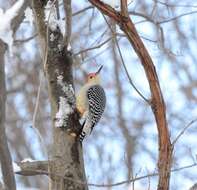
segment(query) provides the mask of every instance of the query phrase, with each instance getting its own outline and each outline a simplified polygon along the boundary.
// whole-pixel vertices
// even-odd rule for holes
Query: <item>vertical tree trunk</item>
[[[0,40],[0,158],[1,166],[3,177],[4,184],[6,189],[9,190],[16,190],[16,187],[14,175],[12,166],[12,162],[11,157],[8,146],[6,134],[5,130],[6,110],[6,90],[5,75],[4,56],[6,49],[6,47],[4,43]]]
[[[50,173],[52,173],[51,179],[51,190],[68,190],[72,189],[81,190],[87,189],[86,184],[84,167],[83,163],[83,159],[82,146],[76,138],[77,137],[71,133],[81,128],[78,122],[78,118],[76,113],[74,112],[69,116],[68,120],[65,125],[66,129],[60,128],[55,128],[55,123],[57,119],[56,114],[58,111],[58,104],[60,100],[60,97],[67,97],[68,102],[72,103],[74,97],[69,97],[62,91],[61,86],[57,82],[58,74],[59,76],[60,72],[63,77],[63,82],[68,91],[71,84],[73,87],[72,68],[72,57],[70,53],[63,48],[61,52],[57,51],[49,51],[50,53],[48,57],[47,67],[46,71],[47,75],[49,92],[52,111],[53,131],[53,144],[52,157],[53,163],[50,167]],[[61,176],[65,177],[65,179],[54,175],[52,174],[58,174]],[[84,184],[76,183],[79,181],[84,182]],[[71,178],[71,180],[66,180],[66,178]]]
[[[72,65],[72,56],[71,52],[67,51],[66,45],[60,30],[58,27],[51,32],[50,27],[46,27],[44,14],[44,7],[47,1],[41,1],[33,0],[33,8],[35,15],[36,19],[36,23],[39,35],[40,41],[41,50],[43,58],[44,65],[44,71],[46,75],[48,82],[48,88],[50,100],[51,108],[51,117],[53,125],[53,142],[52,155],[49,155],[52,164],[49,164],[50,182],[50,190],[83,190],[88,189],[86,182],[85,173],[83,162],[83,158],[82,147],[77,138],[77,135],[81,127],[78,120],[78,115],[75,108],[75,97],[73,88]],[[66,116],[65,114],[63,118],[58,118],[57,115],[61,108],[61,100],[63,100],[66,105],[62,105],[66,108],[61,110],[64,112],[67,110]],[[54,35],[54,40],[50,42],[50,35]],[[57,126],[58,121],[59,122],[58,127]]]

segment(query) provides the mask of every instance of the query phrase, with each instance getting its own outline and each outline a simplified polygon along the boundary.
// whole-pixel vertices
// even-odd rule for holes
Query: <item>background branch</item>
[[[6,88],[5,64],[5,53],[7,49],[7,45],[0,39],[0,159],[2,172],[5,189],[14,190],[16,189],[15,177],[14,176],[12,164],[12,160],[8,145],[7,139],[5,126],[6,116],[6,101],[7,97]],[[11,29],[13,32],[14,35],[16,31],[20,25],[24,17],[24,11],[29,4],[28,0],[23,3],[21,7],[19,8],[18,13],[11,21]]]
[[[72,11],[71,4],[71,0],[64,0],[64,6],[66,18],[65,17],[66,27],[65,42],[65,46],[68,47],[68,43],[69,45],[71,39],[72,25]]]
[[[42,175],[46,175],[50,176],[50,175],[58,177],[72,181],[78,184],[86,184],[86,182],[78,180],[73,179],[65,176],[62,176],[56,173],[50,173],[48,170],[48,161],[35,161],[31,162],[21,162],[17,163],[18,165],[21,169],[21,171],[14,172],[17,174],[27,176]],[[130,178],[132,179],[124,180],[122,181],[109,184],[100,183],[100,184],[91,183],[87,183],[88,186],[98,187],[102,188],[103,187],[113,187],[120,186],[126,184],[133,183],[133,182],[142,180],[148,178],[154,177],[159,175],[159,173],[157,172],[152,172],[154,173],[149,173],[149,174],[137,177],[137,176]],[[188,165],[177,168],[171,170],[171,172],[176,172],[192,168],[197,166],[197,163],[193,163],[193,164]],[[52,162],[51,160],[50,162]]]

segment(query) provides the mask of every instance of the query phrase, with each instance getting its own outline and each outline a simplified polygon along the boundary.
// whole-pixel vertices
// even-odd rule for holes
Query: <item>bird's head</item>
[[[87,79],[88,83],[92,83],[99,84],[100,82],[100,75],[99,74],[103,67],[104,66],[100,66],[100,67],[97,72],[91,73],[88,74]]]

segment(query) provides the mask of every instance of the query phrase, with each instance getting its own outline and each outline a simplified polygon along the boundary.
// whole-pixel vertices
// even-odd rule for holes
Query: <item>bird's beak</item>
[[[96,73],[96,75],[99,74],[103,67],[103,66],[102,64]]]

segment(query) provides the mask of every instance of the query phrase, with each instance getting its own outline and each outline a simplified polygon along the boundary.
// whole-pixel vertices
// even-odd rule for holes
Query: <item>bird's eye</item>
[[[92,77],[94,76],[90,76],[90,79],[94,78]]]

